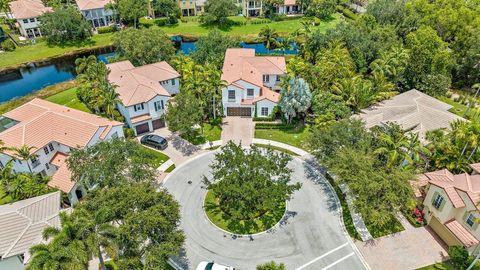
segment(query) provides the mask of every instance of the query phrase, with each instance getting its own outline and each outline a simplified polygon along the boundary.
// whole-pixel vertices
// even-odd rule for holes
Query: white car
[[[213,262],[209,262],[203,261],[197,266],[196,270],[234,270],[234,268],[230,266],[226,266],[218,264]]]

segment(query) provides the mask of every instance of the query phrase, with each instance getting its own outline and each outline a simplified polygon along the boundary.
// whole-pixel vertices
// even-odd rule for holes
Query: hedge
[[[116,32],[117,30],[116,26],[112,25],[110,26],[101,27],[97,28],[98,35],[99,34],[100,34]]]
[[[348,9],[343,9],[341,12],[344,16],[350,19],[355,20],[359,17],[355,14],[355,13]]]
[[[255,129],[276,129],[285,130],[292,129],[296,126],[292,124],[277,123],[275,122],[270,122],[268,123],[256,123],[255,125]]]

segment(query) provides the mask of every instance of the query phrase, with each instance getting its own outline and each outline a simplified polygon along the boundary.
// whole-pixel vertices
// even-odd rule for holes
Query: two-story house
[[[16,19],[17,22],[16,25],[19,30],[21,35],[28,38],[34,38],[42,36],[40,28],[40,24],[39,17],[45,13],[53,11],[51,7],[46,7],[41,0],[17,0],[9,3],[11,13],[7,17],[11,19]]]
[[[206,0],[177,0],[178,5],[181,11],[181,15],[185,17],[188,16],[194,16],[199,15],[203,12],[203,8],[205,1]]]
[[[295,1],[297,0],[284,0],[284,1],[283,5],[278,6],[276,12],[279,14],[292,15],[299,15],[303,14],[303,12],[302,7]]]
[[[39,99],[35,99],[1,116],[2,128],[3,130],[0,134],[0,139],[6,147],[10,148],[14,147],[19,148],[23,146],[31,147],[32,158],[25,160],[15,158],[15,151],[9,150],[0,153],[0,167],[4,166],[9,162],[13,162],[13,171],[18,172],[29,172],[42,174],[52,177],[47,185],[58,189],[68,194],[69,202],[73,204],[83,197],[88,188],[71,180],[71,173],[66,164],[66,160],[71,150],[91,146],[101,141],[124,136],[123,131],[123,123],[111,120]]]
[[[286,66],[284,57],[273,57],[255,56],[255,49],[242,49],[234,48],[226,51],[222,74],[221,78],[227,82],[228,86],[222,90],[222,100],[224,111],[227,116],[249,116],[266,117],[270,116],[274,108],[278,103],[281,95],[275,90],[279,90],[278,85],[280,82],[280,78],[286,74]]]
[[[248,17],[257,17],[263,15],[263,0],[237,0],[236,4],[240,7],[242,12],[243,16]]]
[[[127,124],[134,130],[137,135],[155,130],[159,128],[165,127],[164,114],[166,109],[167,103],[171,96],[179,93],[180,75],[168,63],[164,62],[155,63],[138,67],[134,67],[129,61],[122,61],[106,65],[110,71],[108,78],[110,82],[116,86],[116,90],[122,103],[117,106],[120,112],[124,117]]]
[[[430,226],[444,241],[449,246],[457,245],[464,246],[471,254],[480,252],[479,248],[480,231],[479,227],[480,209],[480,163],[470,165],[474,172],[472,175],[465,173],[456,175],[445,169],[438,171],[423,174],[420,178],[420,185],[425,187],[426,195],[424,201],[424,214],[427,221]]]
[[[110,0],[76,0],[77,5],[84,18],[91,24],[93,28],[103,27],[115,23],[116,14],[114,10],[106,8],[106,5],[112,1]]]

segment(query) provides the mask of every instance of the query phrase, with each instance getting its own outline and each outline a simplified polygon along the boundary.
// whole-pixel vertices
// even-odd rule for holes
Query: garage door
[[[445,226],[441,224],[441,223],[436,217],[432,217],[430,222],[429,225],[448,246],[458,245],[462,245]]]
[[[143,123],[145,124],[142,124],[135,126],[135,128],[137,135],[147,132],[150,132],[148,123]]]
[[[227,116],[251,116],[251,108],[247,107],[227,107]]]
[[[162,119],[152,120],[152,125],[154,130],[165,127],[165,121]]]

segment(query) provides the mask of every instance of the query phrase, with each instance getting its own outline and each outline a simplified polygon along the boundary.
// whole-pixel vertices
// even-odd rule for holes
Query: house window
[[[48,171],[50,168],[49,164],[47,163],[46,162],[45,166]]]
[[[254,93],[254,89],[247,89],[247,96],[252,97],[253,97]]]
[[[112,139],[118,138],[118,132],[114,132],[111,137],[114,138]]]
[[[47,146],[46,145],[43,149],[46,155],[48,155],[50,151],[49,150]]]
[[[269,81],[269,75],[263,75],[263,82],[268,83]]]
[[[433,203],[433,206],[437,209],[439,209],[442,204],[442,203],[444,200],[444,198],[439,194],[438,194]]]
[[[30,18],[30,22],[33,22],[31,23],[35,22],[35,18]]]
[[[48,146],[49,146],[49,150],[52,151],[54,150],[54,147],[52,143],[49,143]]]
[[[277,75],[276,78],[276,82],[280,82],[280,76]]]
[[[175,79],[172,79],[171,82],[172,85],[175,85]]]
[[[161,101],[157,101],[154,103],[155,111],[159,111],[164,109],[164,102],[162,99]]]
[[[144,108],[144,104],[142,103],[140,104],[138,104],[134,105],[134,110],[135,112],[141,110],[145,109]]]
[[[24,19],[23,22],[24,23],[28,23],[28,19]]]
[[[235,100],[235,90],[228,90],[228,100]]]
[[[475,218],[473,214],[469,214],[469,215],[465,222],[471,227],[473,227],[473,226],[475,223]]]
[[[268,107],[262,107],[261,110],[261,116],[268,116]]]

